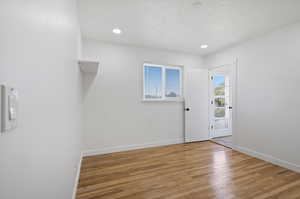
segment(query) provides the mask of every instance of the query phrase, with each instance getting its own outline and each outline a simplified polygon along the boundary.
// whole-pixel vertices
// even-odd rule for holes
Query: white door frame
[[[220,65],[216,67],[210,67],[210,70],[213,70],[230,65],[234,66],[233,67],[232,76],[232,115],[232,131],[233,143],[236,137],[237,123],[237,110],[238,106],[237,102],[238,80],[238,59],[236,58],[233,63],[226,64]],[[210,131],[209,136],[211,140],[213,137],[213,133],[210,127],[209,133]],[[210,115],[209,117],[209,121],[211,121]],[[210,126],[211,128],[211,123]]]

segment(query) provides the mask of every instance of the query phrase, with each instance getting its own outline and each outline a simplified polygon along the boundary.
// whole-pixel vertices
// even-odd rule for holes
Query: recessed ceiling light
[[[208,45],[206,44],[204,44],[200,46],[202,47],[200,48],[204,49],[208,48]]]
[[[195,1],[191,4],[195,7],[201,7],[202,6],[202,2],[198,0],[196,1]]]
[[[111,31],[115,34],[121,34],[122,32],[122,30],[118,28],[115,28]]]

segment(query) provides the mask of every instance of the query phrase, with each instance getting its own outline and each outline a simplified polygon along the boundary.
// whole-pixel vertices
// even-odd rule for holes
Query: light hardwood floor
[[[232,148],[233,148],[233,143],[232,136],[226,136],[224,137],[214,138],[210,140],[218,144],[220,144],[227,147]]]
[[[77,199],[113,199],[117,198],[128,199],[201,199],[217,198],[221,199],[238,198],[260,199],[265,198],[280,198],[285,199],[300,198],[300,174],[288,170],[257,159],[211,142],[197,142],[199,143],[182,144],[124,152],[88,157],[84,158],[82,166],[79,185],[77,195]]]

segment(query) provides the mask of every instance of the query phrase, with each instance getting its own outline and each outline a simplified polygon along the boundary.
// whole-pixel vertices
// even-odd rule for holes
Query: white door
[[[212,138],[228,136],[232,135],[232,111],[233,77],[233,65],[227,65],[210,71],[210,130]]]
[[[209,140],[209,75],[208,70],[202,69],[193,69],[187,71],[186,75],[185,84],[185,126],[185,142],[191,142]]]

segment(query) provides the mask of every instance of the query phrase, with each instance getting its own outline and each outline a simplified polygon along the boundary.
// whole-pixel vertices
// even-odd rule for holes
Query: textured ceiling
[[[163,49],[185,52],[203,55],[208,54],[278,28],[290,24],[300,21],[300,0],[192,0],[79,0],[79,16],[82,33],[84,37],[108,42]],[[116,27],[122,29],[123,35],[116,35],[112,34],[112,29]],[[210,48],[204,49],[200,48],[200,44],[208,44]]]

